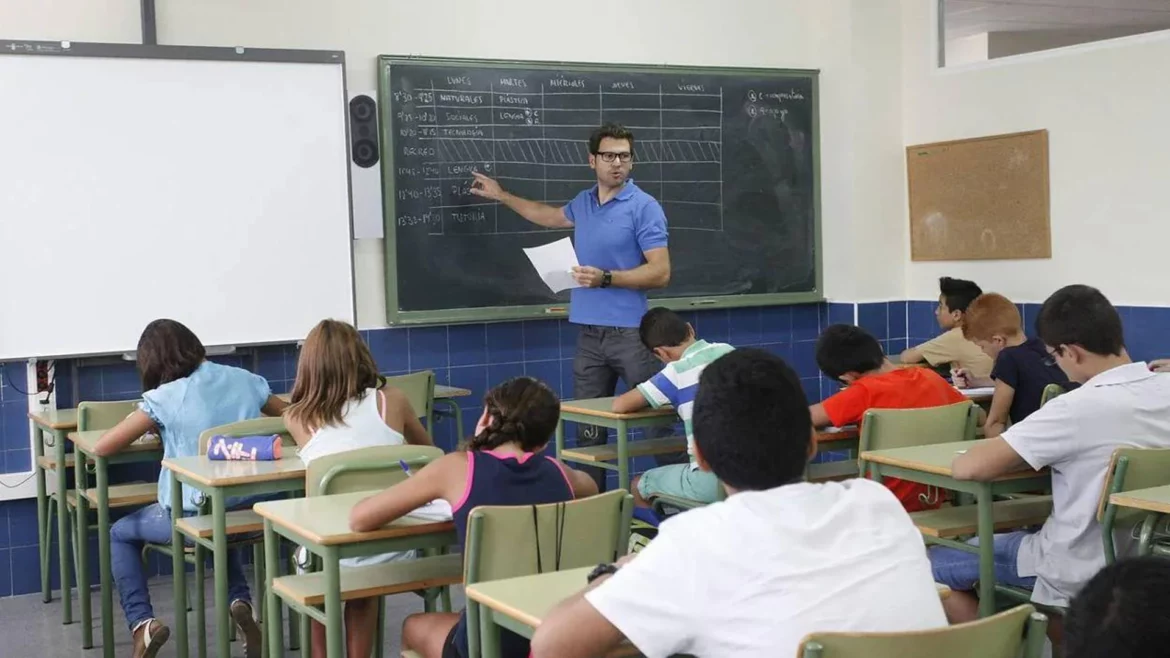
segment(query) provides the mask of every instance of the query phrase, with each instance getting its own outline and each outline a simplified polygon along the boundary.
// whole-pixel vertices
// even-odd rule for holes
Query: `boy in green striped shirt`
[[[648,311],[642,318],[639,329],[641,341],[658,358],[666,364],[662,371],[613,401],[613,410],[618,413],[631,413],[648,407],[673,406],[684,424],[690,462],[657,467],[634,479],[632,486],[636,504],[646,507],[649,499],[658,495],[666,495],[708,503],[716,502],[720,496],[719,480],[711,473],[700,470],[694,459],[692,411],[701,373],[706,366],[734,349],[730,344],[712,343],[696,338],[693,328],[673,311],[658,307]]]

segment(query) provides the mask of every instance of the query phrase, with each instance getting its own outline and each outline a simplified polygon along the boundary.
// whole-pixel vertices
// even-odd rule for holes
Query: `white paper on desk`
[[[993,395],[995,390],[994,387],[978,387],[976,388],[959,389],[962,394],[967,398],[980,397],[987,397]]]
[[[449,521],[453,519],[453,512],[451,506],[446,500],[437,499],[408,513],[406,516],[420,520],[433,521]]]
[[[523,249],[538,274],[554,293],[568,289],[581,287],[572,276],[572,268],[579,265],[575,251],[570,238],[566,238],[541,246]]]

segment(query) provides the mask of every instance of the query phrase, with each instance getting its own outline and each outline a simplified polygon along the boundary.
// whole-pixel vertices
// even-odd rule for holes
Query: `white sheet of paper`
[[[995,391],[994,387],[980,387],[978,388],[959,389],[962,394],[967,398],[980,397],[984,397],[992,395]]]
[[[453,519],[453,513],[451,505],[445,500],[441,499],[437,499],[408,513],[406,516],[422,520],[433,521],[446,521]]]
[[[566,238],[541,246],[523,249],[538,274],[554,293],[568,289],[581,287],[574,279],[571,272],[573,267],[578,266],[578,260],[570,238]]]

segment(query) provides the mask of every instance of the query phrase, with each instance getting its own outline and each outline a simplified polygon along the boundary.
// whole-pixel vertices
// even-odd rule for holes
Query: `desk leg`
[[[344,636],[342,606],[340,588],[340,567],[337,547],[326,547],[323,557],[325,580],[325,602],[327,649],[327,656],[344,656]]]
[[[65,465],[65,450],[66,434],[62,431],[54,431],[54,454],[57,465],[56,475],[58,551],[60,587],[62,595],[62,612],[64,625],[72,623],[72,598],[70,591],[71,572],[68,551],[71,538],[69,536],[69,508],[67,502],[67,471]],[[88,580],[78,587],[79,593],[84,585],[88,589]],[[85,517],[79,515],[79,520],[84,521]]]
[[[273,580],[278,576],[280,567],[279,549],[280,541],[274,530],[270,520],[264,519],[264,543],[266,575],[264,595],[266,599],[264,622],[268,637],[268,656],[284,656],[282,613],[281,608],[282,602],[273,591]]]
[[[1154,532],[1159,515],[1155,513],[1148,513],[1144,519],[1141,527],[1139,536],[1138,555],[1143,557],[1151,555]]]
[[[562,459],[562,455],[565,445],[565,438],[564,434],[565,426],[564,420],[560,419],[557,423],[555,433],[555,453],[558,460]]]
[[[52,532],[48,525],[48,510],[49,502],[46,485],[46,473],[40,464],[40,459],[44,454],[44,433],[40,425],[34,425],[33,438],[33,446],[34,456],[32,465],[37,492],[37,523],[39,544],[38,549],[42,596],[43,603],[49,603],[52,599],[50,584],[50,552]],[[67,580],[62,577],[62,598],[66,599],[65,593]],[[59,543],[64,544],[64,535],[59,535]],[[62,466],[58,462],[58,470]]]
[[[113,589],[110,556],[110,529],[108,495],[108,462],[106,458],[98,456],[95,458],[96,472],[99,564],[100,571],[102,630],[102,645],[103,655],[107,658],[114,658],[113,603],[112,599]]]
[[[616,430],[617,438],[618,466],[618,488],[629,490],[630,486],[628,454],[628,429],[626,421],[619,419]]]
[[[188,658],[188,629],[186,579],[186,566],[184,556],[184,539],[175,522],[182,514],[183,506],[181,481],[171,473],[170,502],[172,525],[172,545],[171,543],[174,594],[174,621],[176,652],[177,658]],[[199,582],[195,586],[202,586]]]
[[[441,404],[447,407],[449,411],[452,415],[456,426],[456,443],[466,438],[463,433],[463,421],[461,408],[454,399],[441,398],[434,400],[435,404]]]
[[[492,610],[486,606],[479,606],[480,636],[481,658],[500,658],[501,647],[500,646],[500,628],[495,624]]]
[[[79,603],[82,640],[82,649],[89,649],[93,648],[92,609],[92,597],[91,578],[89,573],[88,548],[89,507],[85,492],[88,487],[88,477],[85,454],[75,450],[75,481],[77,516],[75,524],[76,548],[78,567],[77,587]]]
[[[994,614],[995,604],[994,538],[993,499],[990,484],[980,484],[977,496],[977,535],[979,539],[979,567],[980,571],[979,592],[979,611],[980,617],[987,617]]]
[[[215,597],[216,656],[226,657],[231,655],[232,620],[230,614],[230,608],[227,566],[226,506],[225,495],[222,489],[214,488],[211,492],[213,523],[213,572]]]

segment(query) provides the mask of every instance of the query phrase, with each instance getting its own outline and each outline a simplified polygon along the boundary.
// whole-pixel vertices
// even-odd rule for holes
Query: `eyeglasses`
[[[601,158],[604,162],[611,163],[616,159],[620,159],[621,163],[628,163],[632,160],[633,156],[632,152],[619,152],[605,151],[596,153],[595,155]]]

